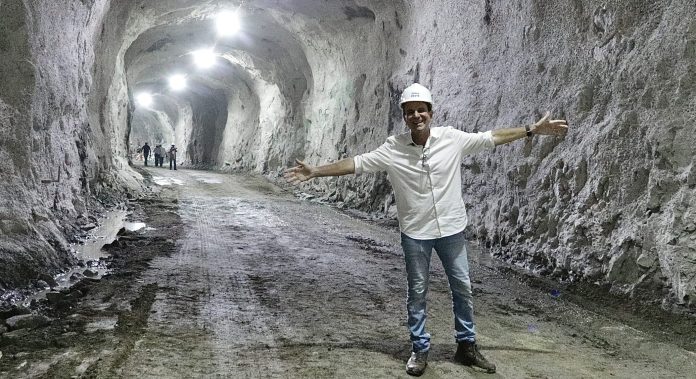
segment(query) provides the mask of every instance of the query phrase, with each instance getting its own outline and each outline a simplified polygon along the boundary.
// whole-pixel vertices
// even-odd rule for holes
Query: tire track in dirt
[[[156,282],[159,275],[168,278],[161,286],[165,289],[155,302],[147,333],[138,351],[134,351],[123,372],[125,376],[141,372],[159,376],[180,375],[182,371],[204,375],[223,372],[239,374],[245,360],[235,359],[239,350],[269,348],[275,345],[274,333],[266,321],[273,315],[263,315],[265,299],[252,289],[254,285],[248,274],[253,271],[244,257],[243,247],[251,241],[242,242],[241,237],[249,234],[250,224],[267,221],[269,217],[244,217],[258,213],[258,209],[232,198],[218,197],[215,192],[206,196],[192,196],[185,192],[180,199],[180,212],[187,232],[180,241],[179,251],[170,258],[162,258],[152,262],[153,271],[149,280]],[[285,369],[279,364],[282,359],[267,359],[265,363],[265,373],[282,375]],[[153,354],[159,355],[155,360],[137,358]],[[262,243],[258,237],[269,233],[255,233],[255,243]]]
[[[405,320],[405,282],[397,232],[355,220],[326,206],[298,201],[282,195],[258,178],[195,172],[194,177],[215,177],[218,184],[197,183],[184,170],[171,174],[187,183],[179,191],[181,217],[187,228],[174,255],[153,260],[149,271],[144,277],[147,283],[157,283],[159,288],[145,334],[136,344],[121,373],[125,377],[220,377],[243,378],[405,377],[404,365],[409,349]],[[523,284],[472,254],[470,261],[480,340],[487,355],[499,365],[499,377],[654,377],[661,372],[678,378],[690,362],[688,352],[667,344],[658,345],[660,351],[652,355],[650,336],[617,324]],[[427,377],[476,377],[480,373],[452,362],[453,351],[451,301],[441,264],[433,257],[429,298],[429,328],[434,337]],[[594,329],[587,329],[589,319]]]
[[[389,371],[402,366],[401,357],[408,345],[397,336],[405,334],[401,325],[401,302],[380,295],[382,289],[403,291],[401,287],[393,283],[395,274],[381,275],[382,268],[370,264],[374,259],[374,252],[362,249],[341,233],[335,233],[335,211],[314,204],[307,213],[307,205],[290,198],[276,198],[272,187],[262,182],[234,182],[227,176],[223,185],[200,184],[178,175],[186,184],[180,193],[179,208],[186,232],[180,240],[178,252],[169,257],[154,260],[145,281],[158,284],[162,289],[155,300],[147,331],[121,372],[125,377],[141,373],[153,376],[182,377],[181,373],[206,376],[257,377],[261,373],[267,377],[324,376],[335,371],[336,367],[326,367],[324,354],[331,354],[338,362],[361,357],[383,367],[380,356],[388,357]],[[385,310],[393,317],[388,325],[373,325],[373,320],[381,319]]]

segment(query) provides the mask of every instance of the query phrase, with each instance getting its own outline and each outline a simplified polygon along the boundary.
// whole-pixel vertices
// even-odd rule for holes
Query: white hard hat
[[[407,102],[414,102],[416,101],[425,102],[433,105],[431,92],[425,87],[418,83],[414,83],[405,89],[402,93],[400,101],[400,106]]]

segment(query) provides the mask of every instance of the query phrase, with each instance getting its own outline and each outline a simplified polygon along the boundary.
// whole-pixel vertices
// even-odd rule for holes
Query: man
[[[172,144],[168,152],[169,157],[169,168],[171,171],[173,166],[173,170],[176,170],[176,161],[177,149],[174,144]]]
[[[447,276],[452,294],[455,320],[455,339],[458,345],[455,359],[460,363],[485,369],[488,373],[494,373],[496,368],[480,352],[476,344],[473,317],[472,297],[465,240],[462,233],[468,223],[461,191],[461,161],[463,156],[534,135],[564,135],[568,129],[565,120],[549,120],[548,113],[535,124],[522,127],[502,129],[480,133],[467,133],[448,127],[429,128],[432,118],[432,96],[428,89],[417,83],[405,88],[400,101],[404,121],[411,132],[388,137],[386,142],[376,150],[331,164],[314,167],[297,160],[297,166],[286,170],[285,177],[291,183],[296,184],[315,177],[336,176],[356,173],[386,171],[394,191],[407,275],[408,294],[407,298],[408,326],[412,343],[412,352],[406,367],[408,374],[419,376],[425,371],[431,336],[425,331],[426,313],[426,296],[428,288],[430,260],[433,248],[441,260]]]
[[[155,167],[161,166],[160,159],[162,156],[163,150],[160,144],[157,144],[155,148],[154,149]]]
[[[142,151],[144,159],[144,165],[147,166],[149,154],[150,154],[150,147],[148,144],[148,142],[146,142],[142,148]]]

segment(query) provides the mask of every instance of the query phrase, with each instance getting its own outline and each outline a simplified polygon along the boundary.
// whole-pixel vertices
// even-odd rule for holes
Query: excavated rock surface
[[[76,216],[86,218],[95,201],[137,186],[138,175],[127,167],[134,148],[146,142],[178,145],[181,163],[227,170],[251,170],[274,176],[299,157],[314,165],[366,152],[380,145],[388,135],[404,132],[398,101],[401,90],[414,81],[431,87],[435,100],[434,125],[450,125],[465,131],[481,131],[533,122],[547,110],[569,121],[571,128],[566,138],[535,137],[468,158],[464,163],[464,197],[470,208],[470,233],[502,258],[563,281],[582,280],[606,285],[613,291],[683,309],[696,308],[696,245],[694,136],[692,132],[696,65],[696,5],[691,1],[459,1],[351,1],[333,2],[260,0],[239,5],[243,28],[236,37],[217,38],[212,17],[226,6],[235,8],[239,3],[208,0],[164,0],[155,2],[63,1],[27,1],[0,1],[0,171],[0,286],[19,285],[43,271],[55,271],[71,262],[64,248]],[[386,175],[362,175],[312,181],[304,188],[345,206],[393,217],[394,202]],[[192,65],[190,52],[214,45],[219,57],[214,68],[203,72]],[[173,73],[187,74],[190,88],[178,94],[167,89],[167,77]],[[155,102],[150,110],[135,106],[134,97],[140,91],[152,91]]]
[[[465,160],[463,193],[470,210],[471,232],[501,257],[541,273],[567,281],[584,280],[609,285],[611,291],[693,310],[696,291],[696,232],[694,217],[695,168],[692,131],[695,81],[694,48],[696,6],[690,1],[657,2],[519,2],[512,4],[451,1],[437,9],[421,1],[399,10],[394,17],[404,29],[400,37],[400,65],[389,79],[389,88],[393,91],[390,118],[397,126],[399,122],[395,102],[398,91],[414,80],[431,87],[436,101],[434,125],[451,125],[465,131],[481,131],[533,122],[547,110],[569,121],[572,130],[565,139],[541,137],[515,143]],[[341,179],[328,185],[330,197],[373,210],[389,211],[392,201],[381,176],[367,176],[354,181]],[[387,135],[403,129],[378,120],[369,135],[355,130],[346,139],[353,154],[376,148]]]
[[[94,46],[99,36],[106,1],[96,1],[85,4],[70,1],[2,1],[0,6],[0,128],[0,293],[12,286],[27,284],[46,272],[54,274],[74,261],[67,244],[80,232],[77,226],[88,223],[88,208],[97,211],[101,203],[114,203],[115,186],[123,186],[124,180],[117,180],[113,167],[114,146],[109,143],[110,131],[105,123],[90,121],[88,103],[93,84]]]

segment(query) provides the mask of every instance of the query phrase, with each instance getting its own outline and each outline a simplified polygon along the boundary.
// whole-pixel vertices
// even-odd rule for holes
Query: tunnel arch
[[[191,161],[199,161],[218,168],[250,169],[262,172],[277,169],[298,157],[335,155],[330,151],[344,143],[346,132],[335,134],[333,125],[347,118],[357,119],[353,98],[371,92],[355,85],[355,81],[364,83],[367,74],[358,71],[349,57],[356,48],[370,48],[374,46],[360,46],[367,38],[366,34],[380,27],[376,16],[382,8],[395,9],[396,4],[377,2],[377,11],[351,2],[336,4],[312,4],[297,2],[291,5],[263,1],[242,4],[241,11],[244,27],[236,37],[223,39],[216,37],[210,20],[219,7],[202,5],[183,19],[180,10],[172,10],[160,16],[159,23],[141,31],[124,54],[124,63],[131,92],[143,82],[158,77],[161,82],[170,68],[178,66],[194,72],[188,53],[206,46],[213,46],[222,59],[230,63],[215,73],[195,73],[196,78],[222,90],[223,95],[238,102],[228,101],[228,127],[235,123],[241,112],[246,114],[235,128],[225,132],[225,140],[235,147],[207,147],[218,152],[204,158],[196,154],[191,155]],[[357,31],[363,35],[356,44],[346,31]],[[374,58],[381,56],[388,44],[380,41]],[[246,95],[234,97],[234,86]],[[242,104],[250,99],[258,100],[259,105]],[[249,108],[259,112],[257,117],[249,115]],[[326,85],[338,77],[339,85]],[[385,96],[385,91],[374,91],[377,96]],[[214,77],[219,81],[205,80],[204,76]],[[241,81],[231,80],[227,77],[240,77]],[[188,147],[188,141],[178,141]],[[382,72],[390,71],[387,64]],[[378,73],[383,79],[387,75]]]
[[[166,96],[165,74],[177,71],[188,73],[190,80],[198,84],[189,89],[191,95],[213,92],[225,99],[229,99],[228,109],[236,109],[236,113],[230,120],[239,120],[239,113],[244,111],[243,122],[237,122],[235,133],[249,137],[250,133],[238,129],[259,130],[261,137],[247,139],[247,148],[241,151],[251,155],[246,163],[242,157],[228,157],[219,142],[235,140],[220,138],[223,131],[217,130],[211,139],[210,129],[195,124],[209,112],[203,108],[212,103],[219,103],[219,98],[208,96],[206,101],[201,101],[195,96],[175,95],[187,99],[194,115],[192,132],[198,136],[185,137],[176,142],[185,147],[191,163],[220,167],[241,164],[241,168],[263,169],[267,149],[259,145],[263,141],[269,141],[268,137],[278,125],[286,125],[287,115],[301,114],[300,102],[291,99],[301,98],[306,90],[308,67],[298,68],[294,63],[303,59],[301,48],[294,46],[294,54],[287,53],[287,46],[292,46],[290,40],[284,45],[270,39],[273,33],[286,36],[290,33],[280,30],[267,19],[256,30],[265,32],[261,34],[245,30],[238,38],[216,43],[214,50],[219,56],[217,66],[201,72],[191,65],[190,53],[210,44],[216,38],[211,32],[208,18],[183,24],[159,26],[142,33],[134,42],[125,54],[126,71],[132,91],[140,90],[143,81],[156,81],[160,85],[155,89]],[[199,140],[211,140],[217,143],[200,145]],[[232,96],[239,91],[247,91],[244,96]],[[255,112],[264,111],[262,115],[249,114],[251,110]],[[287,104],[294,104],[295,108],[288,110]],[[257,104],[262,100],[267,104],[262,107]],[[255,146],[257,151],[249,151],[249,146]],[[269,91],[275,94],[268,101]],[[284,83],[283,78],[289,78],[289,84]],[[145,126],[142,122],[133,126]],[[289,128],[293,128],[291,120]]]

